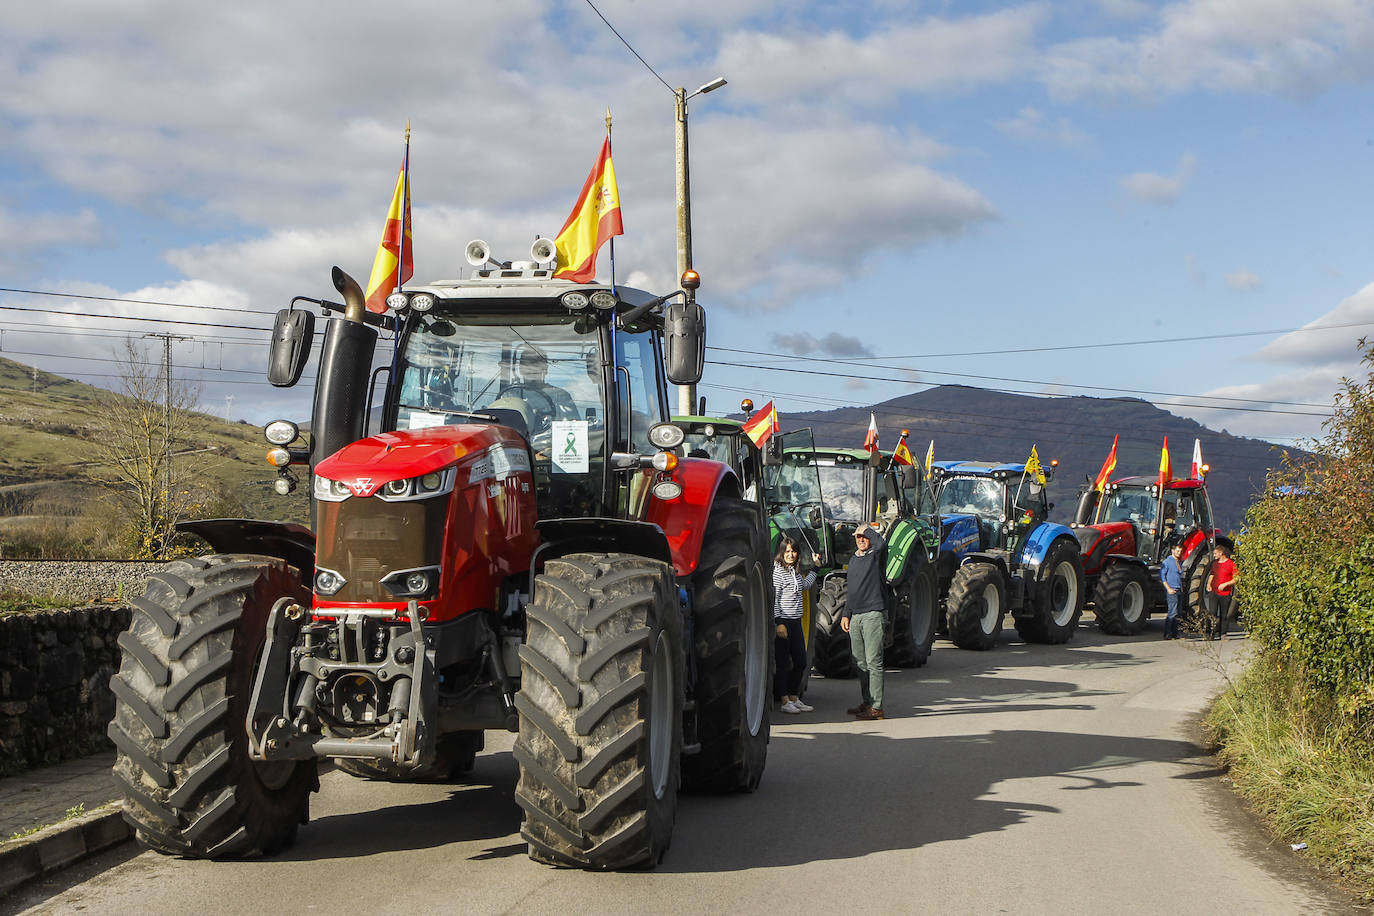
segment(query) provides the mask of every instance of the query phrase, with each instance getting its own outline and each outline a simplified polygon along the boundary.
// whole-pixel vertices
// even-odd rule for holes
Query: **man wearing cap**
[[[535,420],[530,425],[530,432],[537,432],[545,428],[554,420],[580,418],[576,405],[567,391],[546,381],[549,368],[547,356],[532,346],[518,352],[519,381],[506,387],[502,393],[501,397],[518,397],[527,404]]]
[[[871,526],[863,525],[855,531],[856,552],[849,562],[847,576],[847,602],[840,626],[850,637],[853,657],[860,672],[858,679],[861,695],[861,704],[846,711],[860,721],[885,719],[883,709],[884,667],[884,627],[886,603],[886,591],[883,579],[882,555],[886,540]]]

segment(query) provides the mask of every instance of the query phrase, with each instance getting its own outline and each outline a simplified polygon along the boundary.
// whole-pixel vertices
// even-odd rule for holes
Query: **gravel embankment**
[[[166,564],[159,562],[40,561],[22,561],[0,560],[0,591],[16,591],[32,595],[66,596],[83,601],[102,599],[129,599],[143,594],[149,576],[161,569]]]

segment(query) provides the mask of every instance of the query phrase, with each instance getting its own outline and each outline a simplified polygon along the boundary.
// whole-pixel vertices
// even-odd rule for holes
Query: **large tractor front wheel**
[[[893,646],[886,651],[885,663],[899,667],[919,667],[927,663],[935,637],[936,621],[936,588],[932,569],[927,563],[913,561],[913,566],[896,588],[896,599]]]
[[[117,640],[123,651],[120,672],[110,681],[117,707],[107,733],[118,749],[113,776],[123,795],[123,812],[144,844],[163,852],[200,859],[271,854],[293,843],[299,825],[308,821],[309,795],[319,787],[315,760],[262,763],[249,760],[245,722],[254,672],[265,638],[268,612],[277,599],[289,596],[309,607],[310,599],[298,571],[278,559],[261,556],[219,555],[173,562],[151,578],[144,596],[135,599],[131,627]]]
[[[947,604],[948,630],[951,641],[961,649],[984,651],[994,647],[1003,627],[1007,606],[1006,584],[999,568],[991,563],[971,563],[957,569],[951,583]]]
[[[697,736],[701,751],[684,760],[683,783],[685,789],[714,792],[752,791],[759,785],[765,765],[770,731],[770,700],[774,653],[771,564],[767,562],[766,537],[759,531],[756,505],[737,499],[717,499],[708,522],[697,569],[692,578]]]
[[[1095,588],[1095,613],[1098,625],[1103,632],[1113,635],[1130,636],[1138,634],[1143,628],[1148,618],[1151,585],[1146,570],[1133,563],[1116,562],[1104,570]]]
[[[817,605],[814,637],[813,670],[825,678],[853,678],[858,674],[853,658],[850,636],[843,628],[841,622],[847,603],[847,580],[842,576],[831,576],[823,585]]]
[[[1017,633],[1025,640],[1032,643],[1062,644],[1071,638],[1081,616],[1084,601],[1085,581],[1081,557],[1075,543],[1066,537],[1052,544],[1041,566],[1041,574],[1033,590],[1034,616],[1016,620]]]
[[[520,769],[515,799],[526,814],[521,829],[531,859],[553,865],[598,869],[655,866],[668,848],[675,818],[679,783],[684,677],[681,613],[671,567],[660,561],[625,554],[578,554],[548,561],[535,583],[533,599],[527,608],[528,634],[521,648],[521,688],[515,699],[521,722],[513,755]]]

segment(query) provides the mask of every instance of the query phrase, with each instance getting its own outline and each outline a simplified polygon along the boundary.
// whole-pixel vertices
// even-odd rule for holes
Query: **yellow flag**
[[[1025,466],[1025,473],[1042,486],[1046,484],[1047,480],[1040,462],[1035,445],[1033,445],[1029,458]]]
[[[934,452],[934,444],[933,439],[930,442],[925,458],[925,472],[928,478],[932,468]]]

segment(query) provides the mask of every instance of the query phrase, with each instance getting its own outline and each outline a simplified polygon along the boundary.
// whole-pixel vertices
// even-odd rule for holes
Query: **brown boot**
[[[855,714],[855,719],[866,721],[881,720],[885,718],[882,708],[869,708]]]
[[[861,716],[872,709],[867,703],[861,703],[860,705],[847,709],[846,714],[857,716]]]

